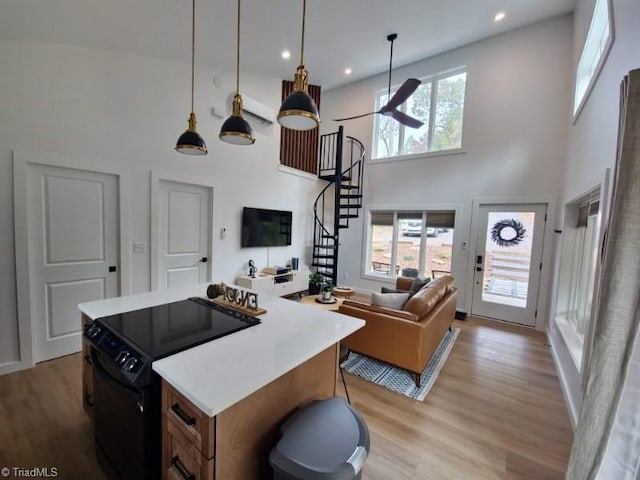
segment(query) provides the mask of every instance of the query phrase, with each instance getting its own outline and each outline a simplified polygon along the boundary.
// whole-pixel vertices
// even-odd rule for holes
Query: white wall
[[[570,108],[572,37],[572,16],[564,16],[500,35],[393,71],[393,82],[398,85],[410,76],[423,77],[460,66],[467,66],[467,85],[464,124],[463,154],[422,157],[402,161],[367,164],[366,171],[365,202],[367,206],[405,207],[416,206],[460,205],[460,210],[456,221],[453,274],[460,289],[458,308],[469,311],[472,274],[469,251],[459,249],[463,241],[472,243],[471,216],[474,199],[490,197],[507,201],[558,198],[562,189]],[[323,120],[373,111],[374,92],[387,86],[387,75],[381,75],[324,93],[323,104]],[[366,289],[379,290],[380,283],[361,278],[361,246],[363,242],[363,222],[359,221],[341,237],[340,281]],[[372,117],[344,123],[346,133],[361,140],[370,152],[372,141]],[[550,278],[553,240],[552,228],[548,228],[545,240],[545,263],[542,298],[546,298]],[[543,307],[539,320],[545,318],[546,302]],[[325,129],[336,128],[332,121]],[[401,41],[396,47],[402,49]]]
[[[255,126],[257,141],[252,147],[232,146],[219,141],[217,136],[223,120],[211,116],[212,105],[222,105],[235,85],[233,73],[197,67],[196,112],[198,116],[198,130],[208,143],[209,155],[202,157],[185,156],[174,151],[175,141],[186,128],[189,108],[190,66],[156,59],[60,45],[30,43],[0,42],[0,201],[0,303],[3,313],[0,319],[0,369],[19,359],[13,227],[13,180],[12,153],[14,149],[36,150],[99,163],[129,175],[131,188],[130,220],[131,240],[147,243],[147,254],[130,254],[132,293],[150,289],[150,170],[157,170],[195,176],[211,177],[214,181],[214,278],[229,282],[245,271],[248,259],[253,258],[259,268],[267,265],[267,248],[240,249],[240,219],[242,206],[259,206],[267,208],[293,210],[294,233],[292,247],[269,248],[269,264],[282,264],[295,255],[306,265],[312,228],[311,205],[319,186],[319,181],[281,172],[278,168],[280,128]],[[280,80],[243,76],[242,91],[275,108],[280,104]],[[212,82],[214,75],[221,78],[223,85],[217,89]],[[227,229],[226,239],[221,239],[218,233],[223,226]]]
[[[640,41],[640,30],[637,25],[640,20],[640,3],[636,0],[613,0],[613,11],[615,40],[606,62],[585,105],[576,122],[570,126],[568,134],[567,174],[563,186],[561,204],[571,200],[593,187],[606,168],[613,168],[615,164],[617,144],[620,89],[620,84],[623,78],[629,71],[640,67],[640,57],[637,52]],[[548,333],[554,349],[554,354],[574,423],[577,418],[582,400],[581,377],[569,355],[563,339],[554,321],[553,322],[553,307]],[[575,15],[575,35],[573,57],[573,70],[580,55],[593,10],[594,0],[578,0]],[[560,217],[557,225],[563,224]]]

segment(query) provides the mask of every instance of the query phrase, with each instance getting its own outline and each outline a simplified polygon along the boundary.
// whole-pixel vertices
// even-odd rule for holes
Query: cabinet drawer
[[[293,282],[287,281],[288,282],[275,283],[274,286],[274,295],[279,296],[285,295],[289,294],[294,293]]]
[[[215,447],[214,437],[215,418],[208,417],[187,399],[166,382],[163,381],[162,394],[162,410],[167,419],[167,423],[172,425],[183,434],[185,438],[199,450],[205,457],[210,458],[214,457]]]
[[[193,444],[185,435],[183,431],[172,422],[165,418],[166,429],[164,433],[165,437],[164,439],[165,443],[163,451],[163,467],[164,473],[163,478],[173,480],[183,480],[187,479],[196,480],[214,480],[214,459],[207,459]]]

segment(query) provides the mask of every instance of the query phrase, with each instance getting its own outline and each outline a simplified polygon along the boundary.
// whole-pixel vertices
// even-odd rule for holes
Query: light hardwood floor
[[[345,373],[352,402],[365,418],[371,433],[371,451],[362,480],[481,480],[488,479],[529,480],[563,479],[572,439],[571,428],[552,360],[543,334],[528,329],[475,318],[454,322],[462,330],[436,383],[423,403],[414,401]],[[77,354],[40,364],[33,369],[0,377],[0,466],[41,467],[56,466],[61,479],[104,479],[97,466],[93,450],[90,424],[81,407],[81,356]]]

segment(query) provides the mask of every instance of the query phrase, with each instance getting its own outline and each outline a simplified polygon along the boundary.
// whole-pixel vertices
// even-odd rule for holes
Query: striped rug
[[[421,375],[421,387],[416,388],[413,374],[403,369],[395,367],[383,362],[352,352],[347,359],[340,365],[346,372],[356,375],[391,390],[422,402],[435,382],[440,371],[445,363],[457,337],[460,332],[460,328],[454,328],[448,331],[430,360]]]

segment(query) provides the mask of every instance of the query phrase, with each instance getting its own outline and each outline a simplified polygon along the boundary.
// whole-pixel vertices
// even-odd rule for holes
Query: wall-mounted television
[[[242,217],[241,247],[257,247],[286,246],[291,245],[292,219],[292,212],[257,208],[244,207]]]

